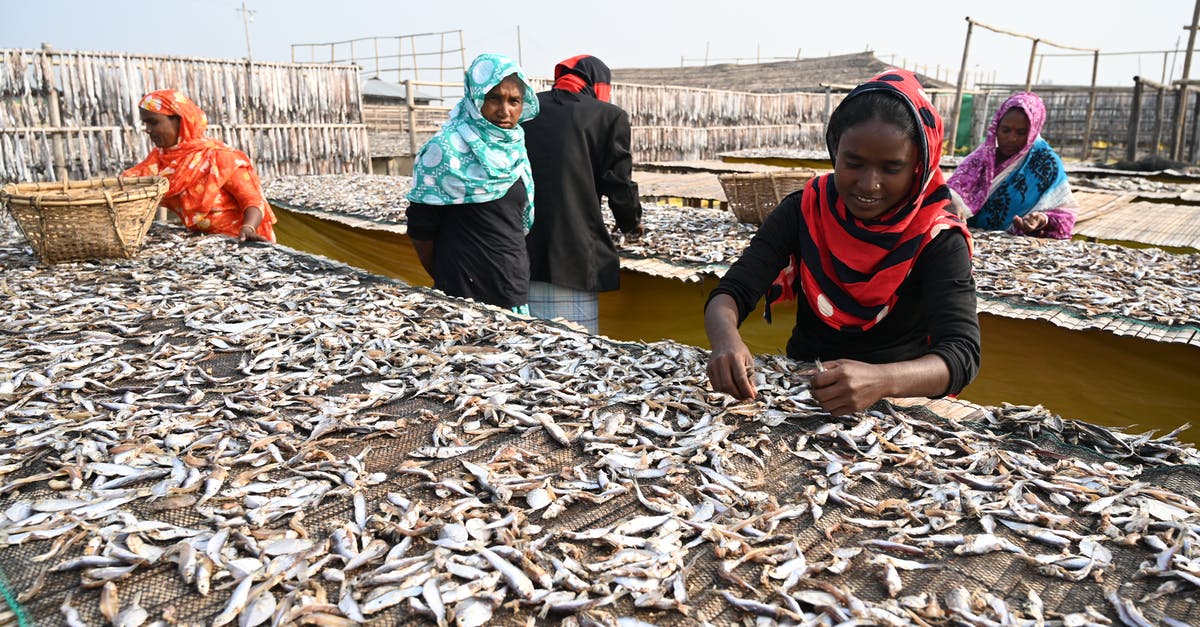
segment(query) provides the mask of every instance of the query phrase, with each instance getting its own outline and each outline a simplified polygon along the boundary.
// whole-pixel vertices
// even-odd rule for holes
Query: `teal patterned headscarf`
[[[524,102],[520,123],[533,118],[539,113],[539,103],[534,90],[520,67],[508,57],[496,54],[482,54],[472,62],[464,77],[464,96],[452,110],[446,123],[422,148],[415,159],[412,188],[407,197],[410,201],[432,205],[452,205],[486,202],[502,198],[519,177],[527,189],[528,201],[524,211],[524,225],[527,233],[533,224],[534,187],[524,139],[524,130],[519,123],[512,129],[503,129],[484,118],[480,110],[487,93],[509,75],[516,74],[525,86]]]

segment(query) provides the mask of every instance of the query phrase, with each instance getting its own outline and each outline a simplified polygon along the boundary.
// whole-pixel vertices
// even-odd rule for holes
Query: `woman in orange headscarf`
[[[175,212],[189,230],[226,235],[243,240],[275,242],[272,226],[276,219],[265,198],[259,178],[245,153],[204,135],[207,125],[207,116],[197,105],[177,90],[158,90],[145,95],[139,104],[141,122],[155,147],[143,161],[124,172],[123,176],[163,176],[171,182],[161,204]]]

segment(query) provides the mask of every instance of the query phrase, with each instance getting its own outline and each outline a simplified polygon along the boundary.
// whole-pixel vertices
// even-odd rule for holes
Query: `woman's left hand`
[[[241,227],[239,234],[238,241],[248,241],[265,242],[269,241],[267,238],[257,233],[256,227],[254,227],[247,225]]]
[[[850,414],[865,409],[889,394],[890,383],[886,367],[852,360],[836,360],[824,363],[825,371],[813,374],[811,391],[814,397],[826,411],[835,416]]]

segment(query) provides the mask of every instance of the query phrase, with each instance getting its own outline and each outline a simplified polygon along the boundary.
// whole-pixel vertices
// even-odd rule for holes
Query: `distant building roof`
[[[363,97],[385,98],[389,99],[406,100],[407,96],[405,86],[401,84],[393,83],[375,77],[363,80],[361,89]],[[414,100],[426,102],[441,100],[438,96],[423,93],[418,89],[414,93]]]
[[[893,66],[875,57],[870,51],[843,55],[753,64],[728,64],[659,68],[613,69],[613,82],[650,85],[666,85],[763,93],[773,93],[822,90],[821,85],[856,85]],[[922,86],[926,88],[955,88],[953,84],[918,74]]]

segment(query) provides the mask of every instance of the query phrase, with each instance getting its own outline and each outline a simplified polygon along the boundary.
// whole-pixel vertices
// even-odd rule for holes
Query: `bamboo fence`
[[[136,105],[143,94],[157,89],[174,88],[183,91],[205,111],[209,120],[208,134],[248,153],[264,179],[287,174],[362,173],[369,169],[366,128],[363,122],[358,70],[355,66],[319,64],[290,64],[41,49],[0,49],[0,180],[39,181],[113,176],[144,158],[151,146],[141,131]]]
[[[1079,158],[1084,157],[1086,143],[1091,145],[1085,154],[1090,158],[1105,161],[1124,159],[1131,162],[1138,157],[1167,157],[1171,151],[1177,99],[1176,89],[1134,76],[1134,87],[1101,87],[1096,89],[1094,109],[1089,130],[1087,115],[1090,86],[1033,86],[1032,91],[1041,97],[1046,106],[1047,116],[1042,135],[1061,155]],[[1023,85],[988,85],[975,95],[971,135],[972,147],[982,141],[997,109],[1008,96],[1024,89]],[[1185,120],[1185,145],[1195,145],[1195,114],[1189,114]],[[1193,108],[1200,107],[1200,98],[1189,102]]]
[[[824,129],[830,114],[852,85],[829,86],[823,91],[763,93],[674,86],[613,83],[611,101],[629,113],[632,130],[632,146],[635,162],[714,159],[722,152],[752,148],[825,152]],[[1064,156],[1083,157],[1085,143],[1091,143],[1090,157],[1120,159],[1128,143],[1131,113],[1137,113],[1141,131],[1136,140],[1139,150],[1157,155],[1163,141],[1167,141],[1174,108],[1174,94],[1147,90],[1141,97],[1141,108],[1133,112],[1134,88],[1098,88],[1089,127],[1088,109],[1091,87],[1034,87],[1047,105],[1047,122],[1042,135]],[[982,141],[996,109],[1007,97],[1024,86],[993,85],[975,92],[970,134],[972,148]],[[955,94],[951,91],[930,91],[928,95],[948,126],[953,116]],[[417,123],[418,132],[427,134],[437,130],[445,114],[421,118]],[[537,77],[530,82],[537,91],[549,89],[553,81]]]
[[[849,90],[849,86],[830,87],[820,92],[760,93],[690,87],[613,83],[611,101],[629,113],[632,129],[632,148],[636,162],[671,160],[713,159],[723,152],[748,148],[772,148],[825,151],[824,131],[829,115]],[[944,117],[952,110],[953,93],[932,93],[930,98]],[[548,89],[552,82],[545,79],[533,79],[534,87],[539,90]]]

